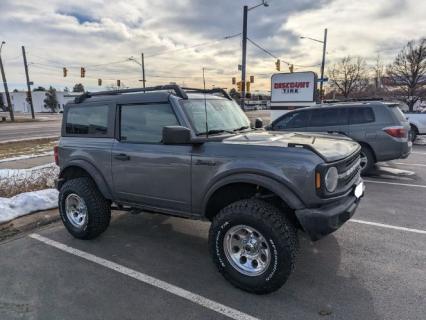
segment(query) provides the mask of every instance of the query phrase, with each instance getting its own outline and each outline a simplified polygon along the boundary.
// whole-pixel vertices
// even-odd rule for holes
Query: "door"
[[[337,107],[332,107],[330,108],[319,108],[312,110],[312,113],[309,125],[309,130],[307,131],[313,132],[336,133],[347,135],[349,134],[348,129],[348,112],[347,108]]]
[[[146,206],[184,212],[190,212],[190,177],[191,155],[192,145],[162,145],[162,128],[165,126],[180,125],[170,103],[156,103],[154,104],[124,105],[119,106],[119,136],[113,147],[112,168],[116,198],[123,201],[141,204]]]

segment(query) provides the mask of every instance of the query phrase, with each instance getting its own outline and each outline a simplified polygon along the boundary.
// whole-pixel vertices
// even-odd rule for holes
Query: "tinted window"
[[[395,118],[401,122],[407,122],[406,116],[405,116],[401,110],[398,105],[390,105],[392,106],[388,106],[391,111],[395,117]]]
[[[307,127],[308,125],[309,120],[310,116],[310,112],[306,111],[302,111],[300,112],[296,112],[288,114],[284,116],[274,124],[273,129],[276,130],[292,128],[298,128]]]
[[[348,123],[347,112],[347,108],[334,108],[330,109],[318,109],[313,111],[311,117],[310,126],[316,127],[321,126],[328,126],[345,125]]]
[[[164,126],[168,126],[179,125],[176,117],[170,105],[168,104],[152,104],[148,105],[125,105],[121,106],[121,116],[120,125],[121,129],[120,134],[121,141],[143,143],[161,143],[162,137],[162,130]]]
[[[66,133],[69,134],[94,135],[102,136],[107,134],[108,128],[108,114],[109,110],[108,106],[79,106],[77,107],[70,107],[67,114],[66,127]]]
[[[374,122],[375,120],[374,113],[372,109],[367,107],[355,107],[349,109],[349,118],[350,124],[356,124]]]

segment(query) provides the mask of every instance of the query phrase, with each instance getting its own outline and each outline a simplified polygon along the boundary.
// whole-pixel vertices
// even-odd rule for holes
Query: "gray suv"
[[[355,103],[344,103],[328,104],[319,106],[300,109],[289,112],[277,119],[267,127],[268,130],[277,131],[316,132],[336,133],[340,133],[352,138],[361,145],[361,165],[363,174],[368,172],[376,162],[405,158],[411,153],[412,144],[409,138],[410,125],[397,104],[393,104],[377,101],[373,102]]]
[[[223,89],[201,90],[170,85],[143,89],[133,89],[84,94],[65,106],[60,143],[55,149],[55,158],[60,168],[58,182],[60,215],[67,230],[76,238],[92,239],[106,230],[110,222],[111,210],[146,211],[187,218],[212,221],[209,234],[209,247],[215,264],[224,277],[237,287],[250,292],[261,294],[275,291],[284,284],[294,267],[297,244],[297,230],[305,231],[312,240],[317,240],[337,229],[354,214],[364,191],[364,186],[359,174],[360,146],[347,137],[335,138],[324,135],[285,133],[269,133],[259,128],[251,128],[247,117]],[[261,127],[261,121],[257,121],[257,127]]]

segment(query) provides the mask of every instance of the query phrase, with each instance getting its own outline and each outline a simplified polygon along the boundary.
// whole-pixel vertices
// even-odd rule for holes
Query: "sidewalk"
[[[53,155],[46,155],[48,156],[43,156],[26,159],[8,161],[6,162],[0,162],[0,169],[27,169],[38,166],[51,163],[55,161]]]

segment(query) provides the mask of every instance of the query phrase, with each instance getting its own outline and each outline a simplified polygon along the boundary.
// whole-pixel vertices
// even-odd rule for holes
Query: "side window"
[[[107,135],[108,131],[108,120],[109,106],[85,106],[83,105],[81,106],[70,107],[68,111],[67,116],[65,128],[66,134],[80,135],[103,136]]]
[[[168,126],[179,125],[179,124],[170,104],[151,104],[147,105],[122,105],[120,109],[120,140],[124,142],[145,143],[161,143],[162,137],[162,130],[164,126]]]
[[[347,125],[348,123],[347,108],[330,108],[328,109],[317,109],[312,112],[312,118],[311,116],[310,126],[316,127],[325,126]]]
[[[297,112],[286,115],[273,126],[274,130],[286,129],[293,128],[298,128],[307,127],[308,125],[309,120],[310,116],[310,112],[306,111],[299,111],[301,112]]]
[[[358,124],[374,122],[375,120],[374,113],[372,109],[367,107],[355,107],[349,109],[349,118],[350,124]]]

